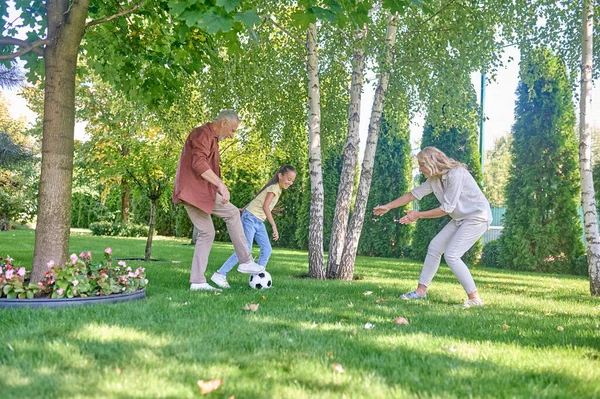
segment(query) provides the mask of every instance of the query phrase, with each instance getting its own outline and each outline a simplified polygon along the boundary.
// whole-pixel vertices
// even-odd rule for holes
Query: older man
[[[262,272],[265,268],[253,262],[242,227],[238,208],[230,203],[230,193],[220,177],[220,157],[218,141],[234,136],[240,120],[234,110],[223,110],[218,115],[216,119],[192,130],[185,142],[179,162],[174,186],[173,199],[175,203],[182,202],[192,222],[198,231],[198,235],[192,262],[190,281],[192,290],[218,290],[207,283],[205,276],[209,255],[215,235],[215,231],[211,218],[211,214],[222,218],[225,222],[236,253],[240,261],[238,272],[256,274]]]

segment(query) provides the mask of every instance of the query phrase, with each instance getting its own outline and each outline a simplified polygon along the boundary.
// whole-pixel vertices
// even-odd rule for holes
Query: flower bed
[[[145,287],[148,282],[145,276],[145,269],[141,267],[133,270],[122,260],[115,263],[112,259],[112,250],[108,247],[104,252],[104,260],[97,264],[92,264],[92,252],[82,252],[78,257],[75,253],[70,256],[70,261],[61,266],[57,265],[51,260],[48,264],[48,269],[40,282],[30,282],[29,273],[24,267],[16,267],[13,263],[13,259],[8,256],[4,259],[0,258],[0,307],[13,306],[19,303],[32,306],[43,306],[47,302],[49,306],[56,306],[60,304],[87,304],[105,302],[115,302],[118,296],[124,300],[139,299],[145,297]]]

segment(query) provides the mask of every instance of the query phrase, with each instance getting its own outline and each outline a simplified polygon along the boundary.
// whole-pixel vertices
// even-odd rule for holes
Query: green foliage
[[[403,193],[409,191],[410,177],[412,170],[412,164],[410,152],[410,132],[408,128],[408,118],[402,113],[388,112],[382,118],[378,143],[375,158],[372,182],[368,200],[363,228],[358,247],[358,254],[363,255],[382,257],[395,257],[406,256],[412,229],[411,225],[402,225],[398,221],[403,214],[406,207],[394,209],[382,217],[376,217],[372,214],[372,210],[375,206],[391,202]],[[386,108],[393,110],[393,103]]]
[[[506,188],[511,167],[511,149],[513,142],[512,134],[508,134],[496,140],[494,144],[494,148],[486,152],[484,182],[485,194],[492,207],[504,207],[506,202]]]
[[[520,81],[517,91],[516,120],[513,129],[514,144],[512,148],[513,163],[507,187],[507,210],[505,215],[504,230],[500,238],[503,248],[500,259],[502,266],[513,269],[574,273],[576,259],[583,254],[582,230],[577,209],[579,197],[578,143],[575,134],[575,118],[569,83],[564,62],[548,49],[540,48],[526,54],[521,62]]]
[[[432,104],[425,126],[422,139],[422,148],[429,146],[434,146],[444,152],[450,157],[466,164],[470,172],[477,182],[481,182],[482,177],[478,147],[477,112],[477,104],[472,86],[468,82],[468,86],[463,84],[461,91],[456,88],[457,97],[461,96],[469,99],[467,108],[463,108],[453,103],[442,104],[436,103]],[[449,216],[435,219],[418,219],[412,243],[412,256],[418,259],[424,259],[427,253],[428,245],[433,238],[450,220]],[[418,202],[418,209],[424,211],[437,208],[440,204],[434,195],[430,194]],[[479,241],[462,257],[468,264],[476,261],[481,250],[481,245]],[[421,176],[419,181],[424,183],[425,177]]]
[[[500,267],[499,256],[500,258],[500,253],[502,249],[499,240],[488,241],[483,247],[481,257],[480,264],[486,267],[491,267],[495,268]]]
[[[106,221],[101,221],[97,222],[89,223],[89,228],[92,232],[93,235],[98,236],[115,236],[115,227],[116,227],[113,223]]]

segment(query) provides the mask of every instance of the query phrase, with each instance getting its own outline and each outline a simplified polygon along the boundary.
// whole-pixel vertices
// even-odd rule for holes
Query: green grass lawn
[[[444,264],[435,278],[427,300],[415,302],[400,301],[397,294],[415,288],[421,264],[404,260],[357,258],[356,271],[360,281],[317,281],[293,277],[307,272],[307,253],[276,248],[268,267],[274,281],[273,289],[260,291],[249,289],[246,276],[233,271],[229,279],[232,288],[219,294],[189,291],[189,270],[193,249],[186,240],[156,237],[152,253],[157,262],[127,262],[132,266],[145,265],[150,283],[145,300],[118,304],[54,309],[0,310],[0,398],[185,398],[201,396],[197,380],[223,379],[224,385],[205,397],[216,398],[536,398],[600,398],[600,299],[590,297],[587,280],[577,277],[520,273],[488,269],[474,269],[474,276],[487,307],[461,310],[453,305],[465,299],[464,291]],[[99,258],[105,247],[111,246],[115,257],[143,257],[144,239],[104,238],[76,235],[71,238],[71,251],[91,250]],[[17,265],[31,265],[34,239],[33,231],[0,232],[0,255],[12,255]],[[211,254],[207,278],[233,252],[230,244],[216,243]],[[254,302],[260,305],[256,313],[243,310],[243,305]],[[399,316],[407,318],[411,325],[395,325],[393,319]],[[343,374],[332,369],[335,362],[343,367]],[[364,329],[366,323],[376,324],[373,329]]]

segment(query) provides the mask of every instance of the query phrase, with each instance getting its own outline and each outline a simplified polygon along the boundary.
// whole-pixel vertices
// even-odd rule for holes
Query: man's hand
[[[401,218],[399,222],[402,224],[409,224],[416,221],[420,218],[419,213],[418,211],[412,210],[406,210],[406,215]]]
[[[390,209],[388,205],[379,205],[374,208],[373,213],[376,216],[381,216],[387,213]]]
[[[224,183],[222,183],[217,187],[217,191],[222,197],[222,204],[226,204],[229,203],[230,199],[230,193]]]

